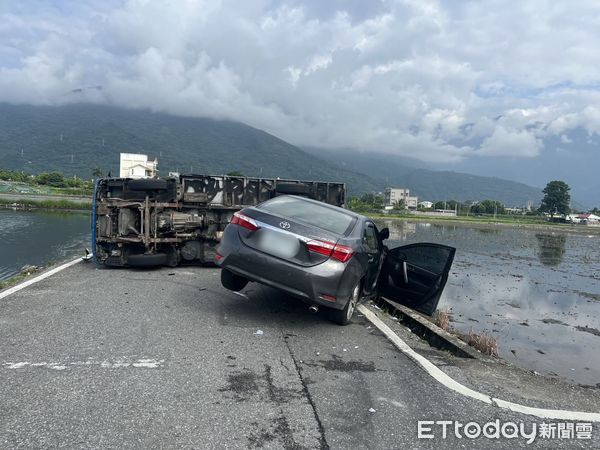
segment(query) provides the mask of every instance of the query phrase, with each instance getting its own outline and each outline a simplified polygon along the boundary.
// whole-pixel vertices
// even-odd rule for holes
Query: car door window
[[[435,275],[441,274],[445,269],[447,265],[449,255],[449,251],[447,248],[440,246],[436,247],[432,246],[427,248],[425,252],[422,247],[415,246],[404,248],[401,252],[403,258],[410,262],[411,265],[416,266]]]
[[[372,251],[377,251],[379,246],[378,245],[377,233],[373,224],[368,223],[365,228],[364,232],[364,236],[363,240],[367,247]]]
[[[429,243],[419,243],[390,249],[387,253],[381,274],[379,285],[381,295],[425,314],[432,315],[436,309],[443,290],[446,284],[456,249],[444,245]]]

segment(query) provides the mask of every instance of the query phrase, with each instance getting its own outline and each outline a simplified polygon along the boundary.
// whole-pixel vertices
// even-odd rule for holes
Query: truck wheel
[[[222,269],[221,274],[221,280],[222,286],[229,290],[237,292],[240,291],[248,284],[249,280],[243,277],[237,275],[226,269]]]
[[[351,296],[345,307],[341,310],[331,310],[331,317],[332,321],[340,325],[348,325],[351,321],[352,316],[359,301],[361,296],[361,284],[359,281],[352,291]]]
[[[128,189],[136,191],[159,191],[166,190],[168,187],[167,180],[163,179],[139,179],[135,180],[130,180],[128,183]]]
[[[275,188],[276,192],[280,194],[297,195],[310,195],[310,188],[307,184],[301,183],[277,183]]]
[[[168,264],[168,255],[164,253],[159,253],[155,254],[136,254],[128,255],[127,259],[127,263],[129,266],[140,267],[148,267],[166,265]]]

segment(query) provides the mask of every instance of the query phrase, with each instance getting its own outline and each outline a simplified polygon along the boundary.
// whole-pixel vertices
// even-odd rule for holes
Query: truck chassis
[[[340,183],[227,176],[195,175],[176,175],[171,177],[143,179],[115,178],[100,179],[96,184],[94,195],[92,221],[92,236],[95,261],[106,266],[126,267],[131,266],[176,266],[182,264],[212,264],[218,243],[234,212],[248,206],[255,205],[279,195],[301,195],[338,206],[344,206],[346,189],[345,184]]]

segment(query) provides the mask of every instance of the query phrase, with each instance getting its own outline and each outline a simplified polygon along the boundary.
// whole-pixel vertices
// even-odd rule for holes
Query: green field
[[[78,202],[65,199],[56,200],[52,199],[42,200],[33,200],[24,198],[12,200],[0,198],[0,206],[9,207],[13,206],[22,209],[49,209],[72,210],[91,210],[91,202]]]

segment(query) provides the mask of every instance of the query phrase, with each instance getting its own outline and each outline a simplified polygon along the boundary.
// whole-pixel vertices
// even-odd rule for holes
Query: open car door
[[[433,315],[437,307],[439,300],[448,278],[448,274],[453,261],[456,248],[430,243],[419,243],[390,249],[384,261],[379,280],[379,294],[384,297],[428,315]]]

